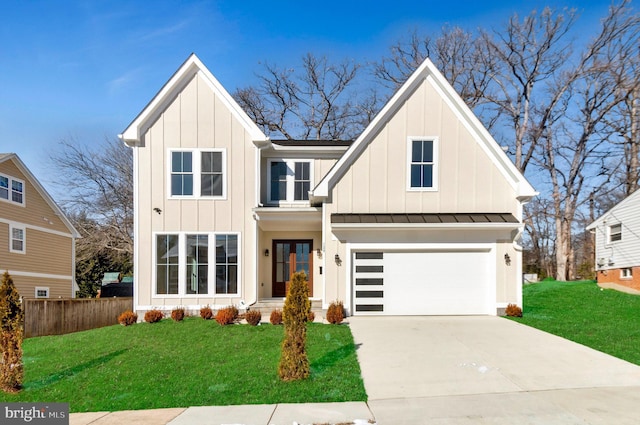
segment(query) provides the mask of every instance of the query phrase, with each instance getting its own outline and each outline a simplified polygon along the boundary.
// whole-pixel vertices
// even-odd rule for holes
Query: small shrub
[[[270,323],[273,325],[281,325],[283,320],[282,314],[281,310],[276,309],[271,312],[270,319]]]
[[[256,326],[260,323],[262,314],[259,310],[250,310],[245,313],[244,317],[247,322],[252,326]]]
[[[145,322],[149,323],[153,323],[158,322],[162,319],[163,319],[164,315],[160,310],[154,309],[146,312],[144,318]]]
[[[309,311],[307,318],[307,321],[310,322],[314,322],[315,318],[315,313],[313,311]]]
[[[15,393],[21,390],[24,376],[23,355],[22,345],[23,339],[23,328],[22,323],[24,319],[24,313],[18,292],[7,270],[2,276],[0,288],[0,389],[8,393]]]
[[[118,323],[119,323],[124,326],[129,326],[134,324],[137,322],[138,316],[137,314],[130,310],[124,312],[118,316]]]
[[[185,312],[184,308],[174,308],[171,313],[171,317],[174,321],[178,322],[183,320],[185,316]]]
[[[518,306],[515,304],[508,304],[505,310],[505,312],[506,316],[515,317],[522,317],[522,309]]]
[[[226,307],[219,310],[218,311],[214,319],[221,325],[225,325],[232,324],[237,319],[238,313],[237,307],[229,306],[231,307]]]
[[[339,324],[343,321],[344,317],[344,309],[342,301],[336,301],[331,303],[327,311],[326,316],[327,321],[332,324]]]
[[[283,312],[283,316],[285,336],[282,345],[281,356],[278,368],[279,378],[284,381],[294,381],[308,378],[310,374],[310,366],[306,350],[306,323],[310,309],[310,302],[308,296],[308,288],[307,277],[304,272],[297,272],[293,274],[290,287],[286,297]]]
[[[214,315],[212,310],[209,306],[205,306],[200,309],[200,316],[205,320],[209,320],[213,319]]]

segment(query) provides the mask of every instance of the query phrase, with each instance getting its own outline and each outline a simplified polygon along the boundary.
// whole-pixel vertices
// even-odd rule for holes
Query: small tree
[[[283,310],[283,317],[285,333],[285,337],[282,346],[282,352],[278,370],[280,378],[284,381],[290,381],[304,379],[308,377],[310,373],[310,367],[306,351],[306,324],[310,309],[310,303],[308,295],[308,291],[307,278],[305,272],[298,272],[293,275],[289,291],[288,291]]]
[[[22,346],[23,334],[22,325],[24,316],[19,294],[15,287],[12,279],[6,270],[2,277],[2,281],[0,287],[0,347],[2,351],[2,358],[0,362],[0,386],[4,392],[18,392],[22,388],[23,376],[24,374],[22,360]]]

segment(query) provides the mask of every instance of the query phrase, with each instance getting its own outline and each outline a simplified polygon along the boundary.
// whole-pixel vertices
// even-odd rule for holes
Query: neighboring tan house
[[[640,191],[636,191],[616,205],[588,226],[587,230],[595,233],[595,256],[597,279],[599,285],[606,287],[616,287],[620,289],[629,288],[640,294]]]
[[[75,280],[75,243],[78,233],[55,202],[15,153],[0,154],[0,273],[9,272],[20,295],[25,298],[75,298],[76,285]]]
[[[167,311],[179,305],[194,311],[202,306],[248,305],[284,297],[291,274],[299,269],[308,273],[311,299],[325,308],[334,300],[343,301],[348,314],[418,315],[501,314],[509,303],[522,304],[522,258],[518,240],[523,230],[522,207],[537,193],[429,60],[422,64],[353,143],[320,141],[271,141],[245,113],[196,56],[191,55],[120,137],[134,152],[135,247],[134,252],[135,308],[139,313],[155,307]]]

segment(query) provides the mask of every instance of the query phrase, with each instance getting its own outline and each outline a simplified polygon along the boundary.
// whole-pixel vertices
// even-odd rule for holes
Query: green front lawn
[[[636,364],[640,365],[640,302],[640,296],[626,294],[613,290],[601,289],[592,281],[562,282],[547,281],[525,286],[523,294],[523,318],[511,318],[516,321],[565,338]]]
[[[16,395],[0,394],[0,402],[28,401],[69,402],[71,412],[104,411],[209,405],[262,404],[308,402],[357,401],[367,400],[349,326],[313,323],[308,325],[307,349],[311,366],[311,377],[304,381],[284,383],[276,376],[284,327],[265,324],[255,327],[247,325],[220,326],[215,322],[193,317],[177,323],[167,319],[155,324],[141,323],[126,327],[119,325],[61,336],[32,338],[24,341],[25,382],[23,391]]]

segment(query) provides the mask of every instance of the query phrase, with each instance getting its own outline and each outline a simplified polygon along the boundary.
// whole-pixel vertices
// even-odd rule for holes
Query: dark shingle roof
[[[271,142],[274,144],[284,146],[349,146],[354,142],[350,140],[272,140]]]

